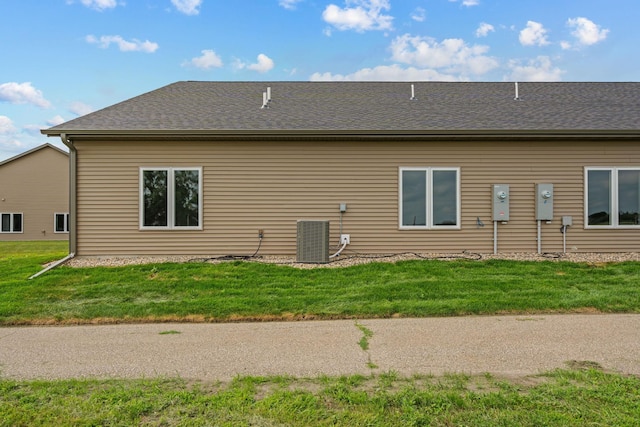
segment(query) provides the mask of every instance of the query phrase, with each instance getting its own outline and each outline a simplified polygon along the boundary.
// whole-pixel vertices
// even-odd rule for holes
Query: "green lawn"
[[[190,383],[177,379],[119,380],[100,381],[88,380],[15,382],[0,379],[0,426],[119,426],[142,425],[167,426],[506,426],[637,426],[640,418],[640,378],[608,374],[594,369],[581,370],[561,370],[517,380],[505,380],[488,375],[471,377],[459,374],[434,377],[421,376],[402,378],[390,373],[374,377],[357,376],[334,378],[297,379],[291,378],[239,378],[228,384]]]
[[[0,243],[0,327],[15,324],[169,320],[212,321],[264,319],[412,316],[444,316],[472,314],[590,311],[615,312],[640,312],[640,264],[631,262],[591,265],[585,263],[490,261],[408,261],[395,264],[376,263],[345,268],[302,270],[289,267],[236,261],[217,265],[199,263],[146,265],[114,268],[58,268],[30,281],[26,278],[42,269],[42,264],[66,256],[66,243]],[[95,425],[216,426],[516,426],[636,426],[640,417],[640,378],[604,372],[595,364],[584,361],[566,369],[520,378],[457,375],[401,377],[392,372],[379,375],[326,378],[238,378],[230,383],[187,382],[180,379],[22,381],[3,379],[0,366],[0,426],[91,426]],[[362,349],[368,347],[367,330],[363,326]]]
[[[220,321],[260,319],[363,318],[400,316],[411,317],[509,313],[580,312],[640,312],[640,264],[635,262],[593,264],[556,261],[526,262],[495,260],[478,261],[466,260],[447,261],[421,260],[392,263],[374,263],[343,268],[301,270],[288,266],[236,261],[221,264],[195,263],[173,263],[101,268],[81,268],[59,267],[31,280],[26,279],[41,269],[41,263],[65,257],[64,244],[41,243],[1,244],[0,267],[0,325],[91,322],[97,319],[104,321]]]

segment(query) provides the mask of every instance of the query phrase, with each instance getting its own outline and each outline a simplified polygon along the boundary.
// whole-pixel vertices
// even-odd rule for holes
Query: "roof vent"
[[[514,100],[520,100],[519,95],[519,91],[518,82],[515,82],[515,95]]]
[[[417,98],[415,96],[415,89],[414,84],[411,84],[411,96],[410,100],[417,100]]]
[[[267,87],[266,92],[263,92],[263,102],[261,108],[261,109],[265,109],[269,108],[269,104],[271,101],[271,87]]]

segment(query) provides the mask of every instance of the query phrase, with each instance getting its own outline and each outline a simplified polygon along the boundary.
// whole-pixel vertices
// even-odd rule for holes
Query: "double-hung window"
[[[0,231],[2,233],[23,233],[23,213],[0,213],[1,222]]]
[[[202,168],[140,168],[140,229],[193,229],[197,230],[202,229]]]
[[[430,167],[401,167],[399,171],[399,216],[401,229],[460,229],[460,168]]]
[[[54,213],[54,233],[69,233],[69,213]]]
[[[587,167],[585,171],[585,223],[588,228],[615,228],[640,227],[640,168],[618,167]]]

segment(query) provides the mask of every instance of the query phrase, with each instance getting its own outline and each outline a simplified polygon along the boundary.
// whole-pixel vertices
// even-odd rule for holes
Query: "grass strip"
[[[0,426],[156,425],[169,426],[187,425],[192,426],[218,425],[223,426],[278,425],[301,426],[383,426],[393,425],[414,426],[430,425],[435,426],[467,425],[482,426],[510,425],[531,426],[637,425],[640,414],[640,379],[607,373],[594,369],[579,370],[559,370],[532,377],[503,379],[490,376],[447,375],[440,377],[418,376],[407,378],[391,373],[375,376],[356,376],[332,378],[298,379],[286,377],[260,378],[239,378],[227,384],[191,382],[178,379],[120,380],[20,381],[0,380]]]
[[[387,263],[379,262],[342,268],[302,270],[293,267],[238,261],[219,264],[199,263],[173,263],[110,267],[80,268],[60,267],[30,281],[26,278],[42,268],[42,264],[65,256],[62,245],[52,245],[8,248],[3,242],[0,248],[0,325],[170,321],[223,321],[402,317],[577,312],[640,312],[640,264],[636,262],[594,264],[557,261],[526,262],[497,260],[478,261],[466,260],[446,261],[422,260]]]

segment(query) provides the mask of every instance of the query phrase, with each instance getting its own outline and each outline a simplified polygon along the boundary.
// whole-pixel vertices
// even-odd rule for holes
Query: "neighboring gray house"
[[[71,251],[79,255],[198,255],[251,254],[257,246],[259,230],[264,232],[260,254],[296,254],[298,220],[330,220],[331,245],[338,246],[341,233],[350,235],[350,249],[362,253],[492,251],[507,252],[640,252],[640,83],[522,83],[518,87],[513,83],[373,82],[178,82],[42,131],[45,135],[59,137],[71,149]]]
[[[69,157],[66,152],[50,144],[44,144],[9,159],[0,162],[0,241],[31,240],[67,240],[69,236],[68,220],[69,216]]]

